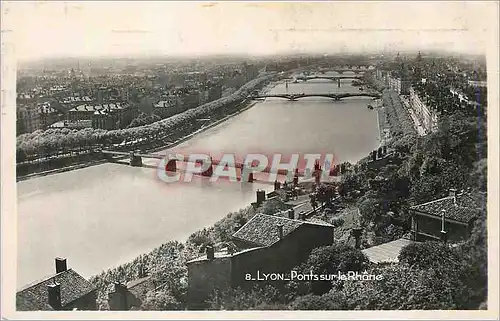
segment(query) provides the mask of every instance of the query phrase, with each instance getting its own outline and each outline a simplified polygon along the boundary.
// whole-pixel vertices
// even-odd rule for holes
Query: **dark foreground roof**
[[[54,284],[55,281],[60,284],[61,290],[61,306],[63,307],[72,302],[88,294],[96,289],[91,283],[86,280],[72,269],[67,270],[30,285],[16,293],[16,307],[18,311],[55,310],[48,304],[48,285]]]
[[[142,299],[146,296],[147,292],[151,291],[155,289],[155,283],[151,276],[147,276],[127,283],[127,287],[128,291],[135,295],[137,297]]]
[[[450,196],[419,205],[413,206],[410,208],[419,212],[438,217],[442,216],[442,210],[445,210],[445,217],[459,222],[468,223],[479,215],[481,206],[482,206],[480,198],[470,194],[463,193],[455,196],[456,197]]]
[[[257,214],[237,231],[233,235],[234,238],[255,244],[257,246],[269,246],[279,241],[279,236],[277,227],[279,223],[283,225],[283,237],[285,238],[289,234],[304,224],[333,227],[325,222],[321,224],[314,222],[310,222],[285,218],[284,217],[261,214]]]

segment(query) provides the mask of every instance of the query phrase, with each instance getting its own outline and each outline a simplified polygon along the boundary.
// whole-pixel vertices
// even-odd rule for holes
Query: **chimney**
[[[215,256],[214,255],[214,250],[213,246],[208,246],[206,247],[206,251],[207,259],[209,260],[213,260]]]
[[[118,282],[114,282],[114,295],[113,293],[109,294],[113,296],[113,301],[110,301],[110,310],[119,310],[123,311],[128,310],[127,293],[127,286],[122,284]]]
[[[67,262],[65,258],[63,258],[57,257],[55,260],[56,269],[56,273],[60,273],[66,271],[67,269]]]
[[[256,195],[257,193],[257,204],[261,204],[265,201],[266,197],[265,191],[263,190],[257,190]]]
[[[47,286],[48,294],[48,302],[51,307],[55,310],[61,310],[62,306],[61,305],[61,297],[60,284],[57,283],[54,278],[54,283]]]
[[[283,224],[279,223],[277,226],[278,234],[280,240],[283,239]]]
[[[446,210],[443,209],[441,215],[441,222],[442,224],[441,233],[445,232],[445,218]]]
[[[289,209],[288,212],[288,218],[290,219],[294,219],[295,215],[294,211],[293,209]]]
[[[360,248],[361,240],[362,230],[363,229],[359,227],[352,229],[352,235],[354,236],[355,240],[355,248],[358,249]]]
[[[443,230],[441,232],[441,240],[446,243],[447,241],[447,232]]]
[[[454,202],[454,205],[457,205],[456,200],[456,194],[457,190],[455,189],[450,189],[449,192],[449,197],[452,197]]]

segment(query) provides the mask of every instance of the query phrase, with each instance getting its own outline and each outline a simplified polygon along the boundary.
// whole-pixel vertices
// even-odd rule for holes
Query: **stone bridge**
[[[295,79],[304,81],[316,79],[322,79],[334,81],[339,81],[342,79],[363,79],[363,76],[357,75],[347,76],[337,76],[319,75],[313,75],[309,76],[299,76],[295,78]]]
[[[333,99],[337,101],[344,98],[353,97],[364,97],[379,98],[382,96],[377,93],[365,93],[359,92],[361,93],[330,93],[308,94],[267,94],[255,95],[249,96],[250,99],[269,98],[280,98],[287,99],[291,101],[295,101],[301,98],[312,97],[320,97],[329,98]]]

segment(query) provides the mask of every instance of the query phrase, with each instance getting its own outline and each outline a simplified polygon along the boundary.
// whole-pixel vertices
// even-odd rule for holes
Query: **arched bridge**
[[[295,78],[295,79],[304,81],[316,79],[323,79],[335,81],[339,81],[342,79],[362,79],[363,77],[358,75],[346,76],[336,76],[318,75],[313,75],[309,76],[299,76]]]
[[[359,69],[345,68],[339,67],[341,68],[323,68],[319,69],[320,74],[321,73],[330,72],[335,72],[341,74],[345,73],[346,72],[351,72],[355,74],[356,75],[367,72],[367,71],[371,71],[371,69]]]
[[[295,101],[300,98],[311,97],[319,97],[330,98],[336,100],[340,100],[344,98],[353,97],[366,97],[379,98],[382,96],[377,93],[321,93],[317,94],[269,94],[255,95],[249,96],[250,99],[269,98],[280,98],[287,99],[291,101]]]

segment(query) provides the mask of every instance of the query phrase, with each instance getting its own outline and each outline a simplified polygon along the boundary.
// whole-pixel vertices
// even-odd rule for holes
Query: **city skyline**
[[[26,2],[20,3],[6,2],[3,7],[4,29],[13,31],[15,53],[20,62],[59,57],[154,56],[198,56],[228,54],[264,55],[298,53],[340,53],[379,52],[399,50],[442,50],[478,54],[485,52],[487,22],[492,19],[477,19],[493,13],[489,4],[464,2],[371,3],[265,3],[151,2],[144,3],[128,2],[119,3],[99,2],[66,2],[62,3],[46,2],[42,3]]]

